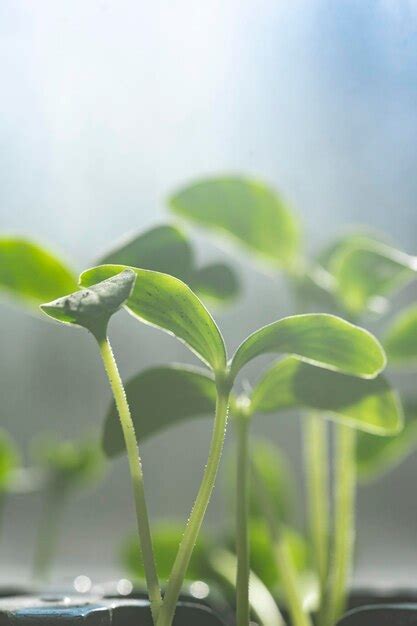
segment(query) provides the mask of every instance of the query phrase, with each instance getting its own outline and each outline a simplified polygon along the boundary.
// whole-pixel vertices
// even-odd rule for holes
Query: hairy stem
[[[343,425],[336,425],[335,480],[334,544],[333,549],[333,557],[330,571],[328,600],[325,615],[324,626],[333,626],[344,612],[347,596],[347,587],[351,570],[353,553],[355,512],[356,480],[356,469],[355,458],[356,436],[355,430]]]
[[[218,390],[215,419],[211,444],[207,463],[199,490],[185,530],[169,579],[163,604],[158,617],[157,626],[171,626],[173,619],[177,602],[195,544],[212,494],[219,465],[224,442],[227,420],[229,394]]]
[[[250,573],[249,564],[249,548],[248,525],[249,505],[248,480],[249,468],[248,445],[248,433],[249,421],[246,416],[238,416],[235,421],[237,444],[236,505],[236,543],[237,565],[236,588],[236,622],[237,626],[249,626],[250,619],[249,598],[249,577]]]
[[[54,482],[47,487],[43,504],[35,551],[33,566],[33,580],[46,582],[48,580],[51,568],[56,551],[60,522],[66,498],[66,486],[60,483]]]
[[[132,420],[123,385],[111,347],[107,337],[98,341],[105,370],[107,374],[119,415],[125,442],[131,476],[136,512],[138,531],[147,587],[154,623],[156,623],[162,602],[154,555],[145,495],[143,474],[138,445]]]
[[[276,519],[266,488],[253,463],[252,464],[252,473],[259,502],[270,535],[271,543],[273,547],[277,568],[280,573],[280,579],[284,592],[291,620],[292,626],[313,626],[313,623],[308,613],[304,610],[299,586],[297,573],[288,547],[288,543],[282,531],[280,523]]]
[[[312,544],[314,561],[320,588],[320,606],[324,601],[328,577],[329,527],[329,494],[327,424],[324,419],[313,415],[308,417],[305,432],[305,443],[304,447],[308,510],[310,533]]]

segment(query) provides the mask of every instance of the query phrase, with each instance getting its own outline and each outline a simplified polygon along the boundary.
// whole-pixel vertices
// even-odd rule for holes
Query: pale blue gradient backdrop
[[[415,252],[417,212],[417,1],[243,0],[117,2],[89,0],[35,1],[3,0],[0,6],[0,230],[25,234],[52,245],[81,270],[125,232],[145,228],[166,218],[165,198],[172,189],[192,178],[218,172],[246,172],[258,175],[280,188],[304,219],[306,247],[314,249],[346,224],[364,223],[384,232],[407,251]],[[67,436],[79,436],[98,427],[110,395],[90,338],[28,317],[10,304],[1,304],[0,419],[24,447],[33,433],[51,428]],[[359,498],[359,579],[406,581],[410,572],[417,573],[417,509],[415,493],[416,456]],[[112,571],[118,540],[134,523],[125,464],[119,461],[97,493],[80,494],[68,514],[57,569],[61,572],[98,572],[103,575]],[[152,515],[186,516],[207,454],[209,421],[181,427],[144,446],[144,461]],[[292,310],[283,282],[262,276],[239,259],[230,258],[245,283],[244,297],[234,308],[215,314],[232,348],[250,331]],[[114,344],[125,377],[152,363],[193,360],[186,350],[172,340],[123,316],[114,325]],[[12,500],[8,509],[1,557],[14,575],[23,576],[29,562],[40,504],[36,496]],[[300,475],[299,423],[281,418],[279,433],[273,416],[255,425],[258,432],[281,440]],[[227,518],[219,489],[208,516],[213,526]],[[199,235],[201,257],[216,258],[224,254]]]

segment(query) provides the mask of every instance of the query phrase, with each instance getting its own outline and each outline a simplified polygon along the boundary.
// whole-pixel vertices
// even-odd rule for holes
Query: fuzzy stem
[[[105,370],[107,374],[119,415],[125,442],[131,476],[136,512],[138,531],[147,587],[153,620],[156,623],[162,602],[154,555],[145,495],[143,474],[138,445],[132,420],[123,385],[111,347],[107,337],[98,340],[98,342]]]
[[[347,586],[351,570],[353,554],[355,511],[356,481],[355,448],[356,444],[356,433],[354,429],[339,424],[335,426],[336,432],[335,485],[334,541],[332,562],[330,572],[328,601],[325,615],[324,626],[333,626],[344,612],[347,595]]]
[[[236,543],[237,565],[236,588],[236,622],[237,626],[249,626],[250,619],[249,598],[249,578],[250,574],[249,563],[249,545],[248,526],[249,504],[248,481],[249,466],[248,449],[248,433],[249,421],[247,417],[238,415],[235,421],[237,444],[237,465],[236,488]]]
[[[224,442],[227,420],[229,393],[218,390],[217,396],[215,417],[212,438],[207,463],[199,490],[186,527],[169,579],[162,607],[157,620],[157,626],[171,626],[173,619],[177,602],[195,544],[207,509],[214,486],[221,457]]]
[[[63,509],[65,503],[67,490],[65,485],[61,483],[53,481],[46,489],[45,498],[43,505],[33,564],[33,580],[46,582],[48,580],[57,545],[59,527]]]
[[[270,536],[276,562],[277,568],[280,573],[280,579],[286,599],[291,620],[292,626],[313,626],[313,623],[308,613],[304,610],[300,593],[296,570],[288,547],[288,543],[276,518],[270,503],[269,497],[263,482],[252,462],[252,475],[254,479],[256,491],[263,514]]]
[[[324,600],[328,576],[329,526],[329,495],[327,425],[324,419],[313,415],[308,417],[305,432],[305,443],[304,447],[309,523],[315,565],[320,587],[320,606]]]

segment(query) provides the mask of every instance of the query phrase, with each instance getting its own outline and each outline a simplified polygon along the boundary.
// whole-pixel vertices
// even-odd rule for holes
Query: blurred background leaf
[[[413,305],[398,314],[391,324],[385,335],[384,344],[389,360],[389,363],[403,367],[412,367],[417,365],[417,305]]]

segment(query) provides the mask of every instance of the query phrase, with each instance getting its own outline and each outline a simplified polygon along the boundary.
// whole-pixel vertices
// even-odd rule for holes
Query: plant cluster
[[[379,238],[361,231],[344,235],[312,259],[302,253],[300,227],[291,209],[273,189],[253,179],[232,177],[205,180],[182,189],[169,200],[173,215],[242,247],[253,260],[286,277],[296,313],[254,331],[230,356],[222,333],[203,302],[232,302],[239,294],[240,282],[230,267],[222,262],[198,267],[190,241],[178,226],[160,226],[120,244],[78,277],[62,261],[31,241],[9,238],[0,240],[0,286],[31,308],[40,307],[47,316],[65,325],[86,328],[95,341],[114,397],[104,421],[102,447],[107,458],[127,453],[135,506],[139,541],[123,550],[129,569],[145,579],[154,626],[171,626],[186,576],[218,581],[235,589],[236,626],[248,626],[252,617],[265,626],[289,623],[293,626],[335,626],[347,607],[355,525],[355,498],[358,480],[375,476],[403,458],[417,445],[417,416],[413,400],[402,399],[383,373],[387,364],[410,368],[417,357],[417,307],[411,306],[388,325],[380,341],[364,327],[374,316],[387,313],[389,298],[416,277],[417,259],[397,250]],[[143,440],[179,422],[209,415],[214,415],[212,436],[201,483],[184,531],[174,524],[152,531],[147,509],[145,488],[146,468],[142,468],[140,452]],[[142,371],[124,385],[109,340],[109,321],[122,308],[137,320],[175,336],[200,359],[203,368],[166,364]],[[279,451],[254,441],[249,430],[254,419],[266,414],[280,415],[292,410],[302,415],[309,542],[292,528],[290,479]],[[235,495],[235,529],[219,548],[199,535],[218,473],[229,417],[236,442],[232,490]],[[47,456],[56,469],[52,482],[52,502],[74,482],[85,458],[68,450],[57,453],[51,448]],[[247,363],[268,353],[274,359],[251,387],[242,380]],[[38,571],[43,572],[52,555],[40,553]],[[333,463],[329,446],[329,424],[334,438]]]

